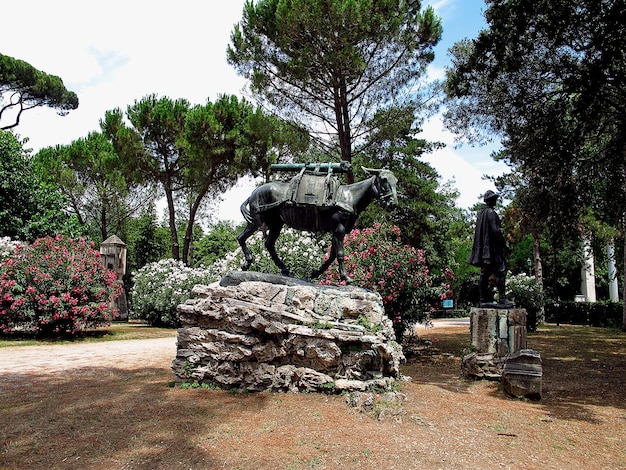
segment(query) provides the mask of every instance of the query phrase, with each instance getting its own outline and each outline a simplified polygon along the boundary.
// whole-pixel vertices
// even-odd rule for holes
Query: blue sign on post
[[[449,308],[451,308],[450,309],[454,307],[454,303],[453,299],[447,299],[443,300],[443,307],[444,309]]]

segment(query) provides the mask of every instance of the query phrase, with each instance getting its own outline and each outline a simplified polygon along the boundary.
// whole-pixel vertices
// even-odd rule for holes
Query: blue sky
[[[29,139],[29,146],[36,150],[58,144],[67,144],[99,128],[98,122],[108,109],[126,106],[150,93],[177,98],[185,98],[192,103],[204,103],[207,98],[213,100],[221,93],[241,95],[245,83],[226,62],[225,51],[233,24],[240,20],[244,0],[181,0],[175,3],[162,0],[110,0],[98,3],[81,0],[22,0],[3,5],[3,25],[0,29],[0,53],[27,61],[37,68],[61,77],[68,88],[79,95],[80,107],[63,118],[50,109],[34,109],[24,113],[16,133]],[[500,174],[506,169],[489,158],[491,149],[473,147],[466,145],[456,148],[453,136],[443,130],[438,118],[434,118],[424,126],[424,138],[448,143],[446,148],[426,158],[442,176],[442,182],[453,180],[461,195],[458,202],[461,207],[470,207],[491,184],[480,179],[483,174]],[[436,59],[428,73],[439,78],[450,61],[446,51],[454,42],[466,37],[474,37],[483,26],[483,0],[433,0],[422,3],[432,5],[443,20],[443,38],[436,51]],[[252,186],[249,182],[242,182],[236,189],[226,194],[219,210],[219,217],[239,220],[238,206]]]
[[[435,59],[435,65],[448,65],[449,61],[445,53],[454,43],[464,38],[473,38],[477,36],[478,31],[486,26],[482,13],[485,6],[483,0],[433,0],[423,2],[423,5],[431,5],[443,21],[443,34],[442,39],[437,46],[437,55]]]

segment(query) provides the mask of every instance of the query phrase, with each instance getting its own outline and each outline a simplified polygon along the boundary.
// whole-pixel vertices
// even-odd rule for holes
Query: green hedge
[[[566,302],[548,302],[545,306],[546,322],[555,323],[585,325],[604,327],[621,327],[623,322],[623,302],[610,302],[606,301],[590,303],[591,302],[576,302],[568,301]]]
[[[449,318],[460,318],[469,317],[470,313],[469,308],[467,309],[437,309],[430,312],[430,319]]]

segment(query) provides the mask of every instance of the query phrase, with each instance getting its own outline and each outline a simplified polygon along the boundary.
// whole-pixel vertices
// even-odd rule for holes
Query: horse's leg
[[[246,242],[248,238],[256,232],[259,227],[256,224],[248,223],[246,227],[243,231],[237,238],[238,242],[242,249],[245,259],[244,263],[241,268],[244,272],[248,270],[252,264],[254,259],[247,246]]]
[[[336,257],[336,253],[334,243],[330,251],[328,259],[321,265],[319,269],[315,270],[311,273],[311,278],[314,279],[318,277],[323,273],[325,272],[335,259]]]
[[[267,237],[265,241],[265,246],[271,258],[277,267],[281,270],[281,274],[287,276],[290,274],[288,269],[284,263],[278,256],[276,252],[275,245],[281,230],[283,226],[282,222],[271,225],[269,228],[269,232]]]
[[[350,284],[355,281],[346,274],[344,262],[344,239],[346,234],[350,231],[353,224],[350,218],[350,214],[342,212],[337,212],[333,217],[332,243],[336,254],[340,278],[348,284]]]
[[[344,240],[346,233],[346,225],[351,222],[345,213],[338,212],[332,215],[332,240],[331,251],[328,260],[326,260],[318,270],[313,272],[312,276],[315,278],[322,274],[332,263],[337,258],[340,278],[348,284],[352,283],[354,280],[348,276],[345,271],[344,260]]]
[[[340,278],[346,282],[346,284],[350,284],[354,282],[354,280],[346,274],[344,263],[344,249],[345,227],[340,223],[333,233],[333,245],[335,248]]]

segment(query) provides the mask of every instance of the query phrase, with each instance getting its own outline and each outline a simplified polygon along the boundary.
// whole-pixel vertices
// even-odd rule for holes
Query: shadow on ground
[[[543,397],[537,404],[545,408],[553,416],[566,419],[598,422],[595,416],[586,405],[626,409],[623,394],[626,384],[626,334],[618,330],[568,325],[558,327],[550,325],[528,335],[528,347],[540,352],[542,358],[543,378]],[[448,391],[467,394],[476,381],[462,377],[460,365],[463,349],[470,345],[469,329],[460,327],[425,329],[420,338],[432,345],[416,355],[407,354],[408,362],[403,367],[403,372],[413,378],[415,382],[432,384]],[[491,393],[494,397],[504,400],[516,400],[503,393],[497,381]]]
[[[183,389],[167,386],[174,379],[168,359],[146,358],[146,368],[86,367],[63,373],[8,375],[0,378],[0,468],[130,468],[134,469],[219,468],[273,469],[340,468],[498,468],[583,468],[591,460],[599,466],[626,465],[626,455],[623,451],[623,426],[626,421],[625,405],[620,396],[626,376],[626,336],[616,331],[577,327],[545,328],[529,336],[529,347],[538,350],[543,357],[544,397],[536,402],[507,397],[496,382],[465,380],[460,373],[460,352],[469,343],[469,333],[465,327],[426,330],[422,335],[432,345],[421,355],[410,357],[402,371],[414,379],[401,390],[408,397],[401,413],[383,422],[348,407],[344,396],[319,394],[243,393],[205,389]],[[525,467],[518,462],[540,462]]]

